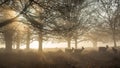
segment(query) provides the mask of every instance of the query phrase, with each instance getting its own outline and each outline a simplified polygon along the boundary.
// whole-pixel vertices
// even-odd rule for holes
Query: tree
[[[98,11],[98,12],[105,22],[109,27],[109,30],[110,28],[112,35],[111,33],[114,44],[115,48],[117,46],[116,41],[116,32],[117,20],[116,20],[118,17],[120,12],[119,11],[120,5],[120,1],[118,0],[108,0],[106,1],[100,0],[99,4],[100,2],[99,7],[100,5],[100,11]],[[102,11],[102,12],[101,13],[101,11]]]
[[[14,13],[14,11],[10,10],[3,10],[2,12],[3,14],[1,18],[1,24],[0,22],[1,25],[3,34],[5,39],[6,49],[6,50],[11,51],[12,49],[13,36],[15,29],[14,28],[14,24],[13,24],[16,18],[16,17],[9,13]],[[3,24],[5,23],[12,23],[10,24]],[[9,12],[6,12],[7,11]],[[6,26],[5,27],[5,25],[6,25]],[[3,28],[3,26],[4,26],[4,27]]]
[[[66,0],[68,1],[63,2],[65,1],[62,2],[61,0],[61,5],[58,4],[58,6],[54,5],[57,10],[53,9],[51,9],[55,12],[50,14],[54,14],[49,16],[53,16],[52,20],[54,20],[55,17],[55,21],[56,22],[52,23],[52,25],[53,26],[49,25],[51,28],[52,26],[53,32],[54,32],[60,36],[65,38],[67,40],[68,44],[68,48],[72,47],[71,46],[70,44],[71,44],[72,37],[74,33],[77,29],[81,29],[82,28],[78,28],[80,24],[80,27],[82,23],[78,20],[81,20],[79,18],[80,14],[83,14],[81,13],[80,13],[82,9],[86,7],[86,6],[89,4],[81,0],[83,2],[79,3],[81,2],[77,2],[80,4],[76,4],[76,2],[69,0],[70,1]]]
[[[10,8],[15,11],[21,15],[27,20],[27,21],[26,25],[27,24],[31,26],[32,25],[33,27],[38,29],[39,31],[39,40],[40,44],[39,47],[41,47],[40,50],[42,47],[43,34],[49,34],[47,33],[52,34],[58,36],[65,37],[65,38],[68,42],[68,46],[70,49],[70,44],[71,40],[75,34],[74,32],[78,33],[82,31],[84,27],[81,27],[82,26],[79,17],[80,19],[81,10],[85,8],[85,7],[89,5],[89,1],[81,0],[58,0],[60,1],[56,0],[27,0],[21,1],[23,0],[19,0],[5,1],[3,0],[1,1],[0,2],[2,6],[6,6],[9,8]],[[78,30],[79,30],[80,29],[80,31],[75,31]],[[78,34],[79,35],[82,33]],[[8,6],[6,5],[10,5]],[[23,22],[25,22],[24,20]],[[80,26],[81,28],[79,28]],[[29,35],[28,36],[29,38]]]
[[[40,37],[42,40],[41,35],[42,37],[41,33],[43,29],[44,31],[44,28],[49,28],[46,30],[50,31],[49,30],[53,32],[57,32],[60,36],[61,33],[65,33],[61,35],[65,35],[64,37],[66,36],[68,41],[68,45],[70,48],[70,41],[71,33],[73,33],[69,31],[73,30],[72,31],[74,30],[72,29],[73,27],[75,31],[75,27],[80,23],[75,21],[77,20],[77,17],[78,16],[76,16],[79,12],[81,8],[78,10],[77,10],[78,12],[75,11],[75,8],[79,8],[76,6],[82,7],[79,5],[83,3],[82,0],[78,2],[76,2],[80,4],[75,4],[77,3],[71,0],[65,1],[49,0],[51,1],[41,1],[39,2],[33,1],[34,3],[34,7],[37,5],[38,5],[40,6],[36,8],[39,10],[36,10],[33,8],[31,9],[35,10],[35,12],[39,13],[38,14],[38,16],[35,15],[35,13],[29,13],[31,14],[27,13],[26,16],[27,19],[29,19],[27,20],[31,22],[31,26],[32,24],[33,26],[38,28],[40,31]],[[65,21],[67,23],[65,24],[66,23],[61,23],[59,26],[60,22],[57,21],[61,21],[58,19],[61,19]],[[38,12],[41,8],[45,11],[41,13],[39,12]],[[70,27],[66,28],[65,28],[65,25]],[[60,25],[64,24],[62,25],[64,25],[63,27]],[[63,32],[59,33],[61,32],[59,31],[65,31]],[[30,18],[31,15],[33,18]],[[41,22],[42,20],[43,22],[43,23]],[[52,9],[49,9],[50,8]],[[72,14],[74,15],[71,15]],[[44,23],[46,24],[43,24]]]
[[[0,23],[0,27],[2,28],[3,26],[3,32],[5,40],[6,47],[6,51],[7,50],[11,51],[12,50],[13,38],[14,33],[16,25],[15,27],[13,23],[17,21],[19,20],[17,20],[19,16],[23,13],[24,10],[25,12],[26,7],[22,9],[23,10],[19,12],[19,14],[16,13],[18,12],[14,12],[18,10],[18,6],[21,5],[17,3],[21,1],[20,0],[18,1],[14,0],[16,1],[11,0],[13,1],[9,0],[2,0],[1,2],[0,0],[0,5],[1,5],[0,9],[5,11],[2,12],[7,12],[5,13],[4,14],[6,15],[2,15],[5,16],[1,18],[3,19]],[[7,13],[9,14],[5,14]],[[13,14],[14,13],[16,14]],[[16,16],[13,16],[14,15]]]

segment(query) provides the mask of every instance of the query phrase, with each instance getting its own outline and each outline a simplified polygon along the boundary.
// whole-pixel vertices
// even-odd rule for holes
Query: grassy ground
[[[73,53],[69,54],[71,53],[66,53],[61,51],[53,52],[49,52],[41,53],[29,51],[28,52],[20,51],[16,51],[10,52],[0,51],[0,68],[120,68],[120,55],[119,53],[115,54],[110,52],[99,53],[101,52],[94,51],[87,53],[75,54]]]

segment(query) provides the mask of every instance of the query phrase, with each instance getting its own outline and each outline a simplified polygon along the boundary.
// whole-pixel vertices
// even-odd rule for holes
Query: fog
[[[120,0],[0,0],[0,68],[120,68]]]

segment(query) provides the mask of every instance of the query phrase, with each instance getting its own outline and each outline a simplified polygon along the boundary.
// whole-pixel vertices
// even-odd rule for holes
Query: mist
[[[120,0],[0,0],[0,68],[120,68]]]

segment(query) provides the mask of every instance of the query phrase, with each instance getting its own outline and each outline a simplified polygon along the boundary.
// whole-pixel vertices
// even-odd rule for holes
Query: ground
[[[87,52],[88,51],[84,51],[81,53],[76,53],[78,54],[72,53],[66,53],[62,51],[58,50],[60,51],[54,52],[41,52],[25,51],[21,51],[23,50],[16,51],[16,50],[11,52],[3,51],[1,49],[0,54],[0,68],[120,68],[120,54],[118,53],[113,53],[112,51],[110,52],[102,52],[102,53],[98,51],[95,51],[95,50]]]

